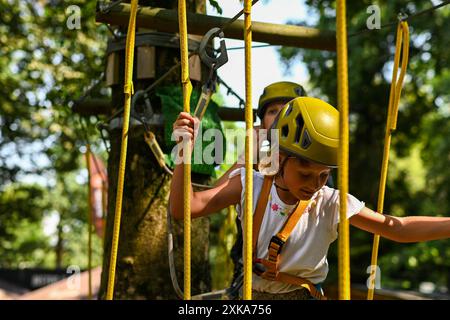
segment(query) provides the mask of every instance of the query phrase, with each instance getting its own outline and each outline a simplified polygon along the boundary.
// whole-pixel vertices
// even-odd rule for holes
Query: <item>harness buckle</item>
[[[253,272],[257,275],[264,279],[268,280],[275,281],[278,276],[278,263],[263,259],[254,259],[253,262]]]
[[[266,272],[266,268],[262,262],[262,259],[254,259],[253,262],[253,271],[256,275],[260,276],[264,273]]]
[[[277,250],[277,255],[279,255],[285,243],[285,242],[276,235],[274,235],[271,239],[269,245],[269,249],[271,248],[271,244],[274,243],[277,245],[278,245],[278,249],[276,249]],[[275,248],[273,248],[274,250],[275,250]]]

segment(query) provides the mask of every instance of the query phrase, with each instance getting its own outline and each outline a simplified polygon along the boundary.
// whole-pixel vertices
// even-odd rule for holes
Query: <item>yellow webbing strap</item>
[[[92,180],[90,163],[91,153],[90,144],[86,144],[86,162],[88,173],[88,231],[88,299],[91,300],[92,298],[92,240],[92,215],[93,211],[92,204],[92,195],[91,180]]]
[[[183,146],[184,180],[183,179],[184,205],[184,300],[191,300],[191,210],[191,193],[191,166],[190,162],[191,158],[191,141],[187,141]],[[190,112],[190,98],[192,90],[192,86],[189,77],[188,49],[186,7],[186,0],[178,0],[179,31],[180,37],[181,63],[181,79],[183,90],[183,108],[184,112]]]
[[[253,116],[251,98],[252,100],[251,63],[251,51],[252,39],[251,18],[252,0],[245,0],[244,5],[244,31],[245,53],[245,98],[246,102],[245,107],[246,134],[245,149],[245,184],[244,207],[244,246],[243,250],[244,258],[244,277],[243,300],[252,300],[252,235],[253,213],[253,203],[252,201],[253,187]]]
[[[348,96],[348,75],[347,52],[346,8],[346,0],[337,0],[336,16],[337,18],[337,35],[338,83],[338,103],[340,114],[339,149],[338,160],[338,187],[340,191],[340,207],[339,214],[340,218],[339,229],[338,250],[339,254],[338,265],[338,274],[339,296],[339,300],[350,300],[350,266],[349,243],[349,223],[346,216],[347,208],[348,178],[348,162],[349,142],[348,115],[349,111]]]
[[[266,279],[274,281],[277,280],[279,265],[279,261],[280,255],[282,248],[300,219],[309,203],[309,201],[300,201],[300,202],[295,210],[289,217],[282,228],[277,234],[276,236],[272,238],[269,244],[268,251],[268,258],[263,260],[262,259],[262,264],[266,266],[266,271],[260,275],[262,277]]]
[[[153,132],[149,131],[148,131],[144,133],[144,137],[145,141],[148,145],[153,153],[157,161],[161,168],[165,168],[166,165],[165,160],[165,156],[158,142],[157,141],[155,136]]]
[[[403,82],[407,67],[409,48],[409,31],[407,21],[403,21],[398,23],[397,31],[396,48],[390,93],[387,120],[384,143],[382,166],[379,187],[377,210],[378,213],[382,214],[384,205],[385,188],[387,179],[389,156],[390,152],[391,136],[392,133],[396,128],[398,109]],[[380,235],[374,235],[373,245],[370,270],[370,278],[371,282],[369,286],[367,300],[373,300],[376,275],[376,269]],[[398,68],[400,61],[400,53],[402,53],[402,60],[400,74],[397,81]]]
[[[256,253],[256,247],[258,240],[259,235],[260,227],[262,223],[267,205],[271,187],[273,182],[274,176],[264,176],[263,184],[255,210],[253,221],[252,248],[254,257]]]
[[[291,215],[286,222],[282,229],[277,235],[282,241],[286,242],[293,230],[304,213],[306,209],[310,202],[310,200],[306,200],[308,201],[300,201],[296,210]]]
[[[106,300],[112,300],[114,291],[115,274],[120,228],[122,208],[122,202],[126,160],[130,111],[131,97],[133,93],[133,82],[132,84],[133,67],[135,40],[135,28],[138,0],[132,0],[131,3],[130,16],[126,41],[125,72],[124,86],[125,100],[123,118],[122,140],[119,167],[114,220],[113,238],[112,239],[108,281]]]

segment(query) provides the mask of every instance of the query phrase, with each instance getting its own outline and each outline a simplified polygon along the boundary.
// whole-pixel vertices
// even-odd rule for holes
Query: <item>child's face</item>
[[[286,103],[281,101],[276,101],[278,102],[272,102],[267,105],[262,122],[262,128],[265,129],[270,129],[276,117]]]
[[[284,181],[289,190],[294,196],[300,200],[309,200],[313,195],[316,192],[323,187],[327,180],[330,173],[330,168],[326,166],[308,161],[292,157],[289,157],[286,162],[284,168]]]

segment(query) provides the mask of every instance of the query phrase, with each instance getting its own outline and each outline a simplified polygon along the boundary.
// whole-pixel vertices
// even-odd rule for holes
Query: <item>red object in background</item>
[[[103,161],[91,153],[90,154],[89,163],[90,171],[91,198],[92,204],[92,221],[95,227],[96,232],[99,237],[103,238],[105,225],[105,219],[107,212],[107,199],[108,185],[107,172]]]

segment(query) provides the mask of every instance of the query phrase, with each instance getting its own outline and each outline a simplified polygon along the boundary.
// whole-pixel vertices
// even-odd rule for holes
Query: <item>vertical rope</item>
[[[184,205],[184,300],[191,300],[191,209],[191,166],[190,162],[191,158],[191,142],[190,140],[183,143],[183,149],[184,177],[183,181]],[[181,79],[183,90],[183,108],[184,112],[190,112],[190,98],[192,90],[192,86],[189,77],[188,50],[186,6],[186,0],[178,0],[178,14],[180,39],[181,61]]]
[[[85,154],[88,173],[88,231],[88,299],[91,300],[92,298],[92,215],[93,211],[92,204],[92,188],[91,183],[92,179],[90,161],[91,155],[91,151],[90,146],[88,143],[86,146],[87,149]]]
[[[252,239],[253,217],[253,204],[252,202],[253,188],[253,116],[251,98],[252,100],[251,63],[251,49],[252,39],[251,18],[252,0],[245,0],[244,7],[244,30],[245,52],[245,97],[246,101],[245,108],[246,133],[245,150],[245,180],[244,223],[245,230],[244,231],[244,285],[243,300],[252,300]]]
[[[336,11],[337,21],[337,48],[338,70],[338,105],[340,109],[339,153],[338,160],[339,169],[338,172],[338,185],[340,192],[340,208],[339,213],[340,217],[339,230],[339,238],[338,242],[339,254],[338,270],[339,300],[350,300],[350,266],[349,243],[349,223],[347,219],[348,169],[349,136],[348,121],[349,106],[348,99],[348,75],[347,52],[346,8],[346,0],[337,0],[337,7]]]
[[[104,181],[102,178],[102,213],[103,227],[102,232],[103,230],[102,239],[102,249],[104,249],[106,233],[105,226],[107,225],[106,221],[107,217],[106,211],[107,213],[108,206],[108,202],[107,204],[108,198],[108,193],[106,185],[107,185],[106,178]],[[104,256],[104,252],[102,252],[102,256]]]
[[[386,127],[384,143],[383,157],[380,177],[378,197],[377,210],[378,213],[383,214],[385,191],[388,169],[390,151],[391,137],[392,133],[396,128],[399,102],[408,60],[409,50],[409,31],[407,21],[403,21],[398,23],[397,30],[396,47],[390,92]],[[376,270],[380,236],[377,234],[374,236],[370,269],[370,286],[369,284],[367,299],[373,301],[376,276]],[[403,40],[402,60],[400,74],[397,81],[398,68],[400,63],[400,53],[402,46],[402,42]]]
[[[133,93],[133,85],[132,81],[133,71],[134,51],[136,19],[138,0],[131,0],[131,7],[126,44],[125,69],[125,81],[124,88],[125,100],[123,118],[123,123],[121,149],[119,167],[118,180],[116,198],[114,221],[113,237],[112,240],[108,282],[106,298],[108,300],[112,300],[114,291],[115,275],[120,228],[122,209],[122,202],[124,181],[127,149],[130,112],[131,97]]]

